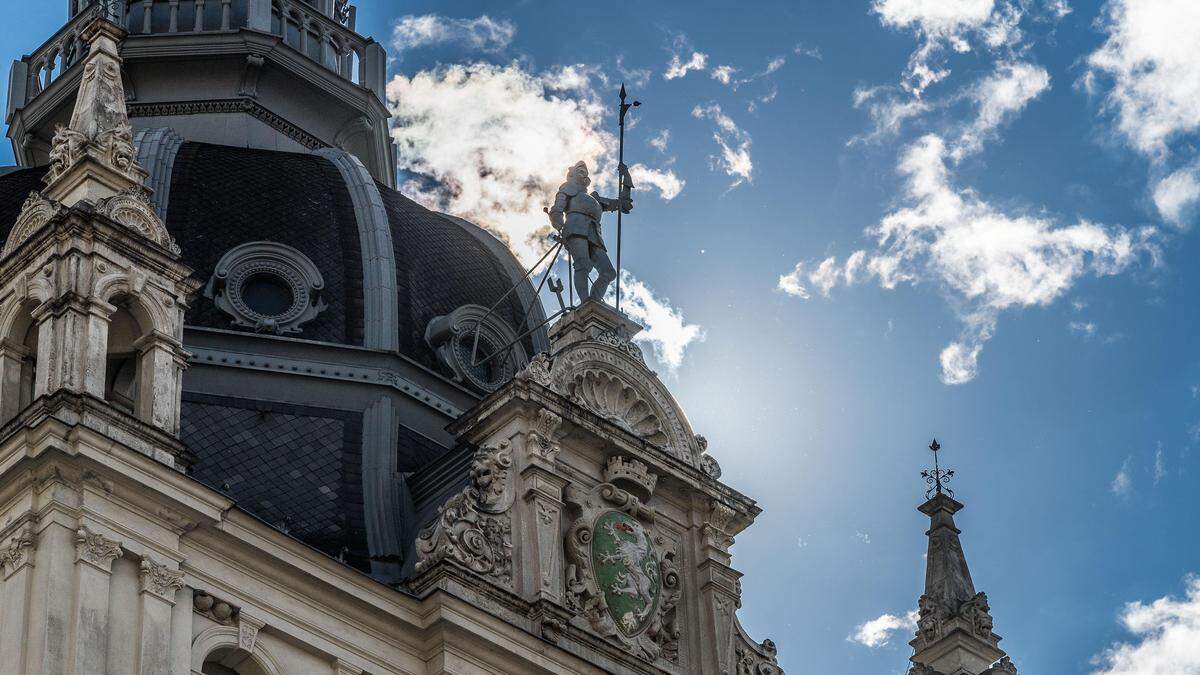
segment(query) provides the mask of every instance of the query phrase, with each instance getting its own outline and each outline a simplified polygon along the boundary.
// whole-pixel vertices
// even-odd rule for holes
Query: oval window
[[[273,274],[265,273],[257,273],[247,278],[240,289],[242,299],[251,310],[265,317],[275,317],[283,315],[291,309],[295,301],[292,289],[285,279]]]

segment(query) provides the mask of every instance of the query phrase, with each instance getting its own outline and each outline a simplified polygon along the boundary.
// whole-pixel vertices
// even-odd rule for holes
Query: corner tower
[[[69,119],[86,52],[83,31],[97,4],[129,34],[120,46],[124,64],[124,91],[134,132],[169,127],[179,139],[239,147],[301,152],[330,148],[342,149],[359,158],[375,180],[391,186],[395,179],[395,159],[388,131],[389,112],[384,104],[387,54],[380,44],[356,33],[356,9],[344,0],[68,0],[68,21],[53,37],[11,66],[6,117],[15,156],[22,167],[47,163],[54,129]]]
[[[914,650],[909,675],[1017,675],[1016,667],[999,645],[1001,637],[993,632],[993,623],[986,594],[975,590],[960,539],[961,532],[955,525],[953,516],[965,506],[954,499],[945,484],[954,476],[954,470],[941,470],[937,457],[940,446],[935,439],[930,446],[935,458],[934,470],[921,473],[930,486],[927,501],[917,508],[930,519],[925,590],[919,601],[919,618],[916,636],[910,643]]]

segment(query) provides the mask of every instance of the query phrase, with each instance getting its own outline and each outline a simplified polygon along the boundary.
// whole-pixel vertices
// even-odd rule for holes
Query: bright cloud
[[[725,85],[729,85],[733,82],[737,69],[727,65],[721,65],[712,69],[711,74],[711,78]]]
[[[650,146],[661,153],[667,153],[669,144],[671,137],[671,133],[669,129],[662,129],[647,141]]]
[[[666,69],[663,75],[663,79],[670,80],[685,77],[690,71],[702,71],[706,69],[708,64],[708,55],[693,48],[685,35],[677,34],[673,38],[668,49],[671,55]]]
[[[691,113],[698,119],[710,119],[717,127],[713,137],[721,150],[720,156],[713,158],[715,166],[725,171],[729,175],[735,178],[731,188],[752,180],[753,162],[750,153],[751,137],[743,130],[727,115],[717,103],[711,103],[705,106],[696,106]]]
[[[1125,605],[1120,617],[1121,624],[1135,639],[1130,642],[1114,644],[1092,661],[1097,668],[1090,675],[1176,675],[1200,673],[1200,577],[1189,577],[1186,581],[1186,589],[1184,598],[1162,597],[1150,603],[1132,602]]]
[[[1042,214],[1011,213],[1001,210],[970,189],[955,186],[949,164],[951,154],[945,139],[930,133],[908,147],[898,167],[905,180],[904,205],[867,230],[876,243],[875,251],[857,251],[842,263],[829,258],[812,270],[800,265],[779,280],[779,290],[804,298],[809,285],[826,293],[837,283],[850,283],[871,276],[887,289],[900,283],[933,280],[952,294],[962,327],[961,335],[941,353],[942,379],[948,384],[961,384],[975,378],[983,345],[992,337],[1000,312],[1015,308],[1047,305],[1066,294],[1083,274],[1110,275],[1125,270],[1144,251],[1152,250],[1151,232],[1112,228],[1081,220],[1073,224],[1062,224]]]
[[[1200,167],[1194,168],[1189,167],[1174,172],[1158,182],[1153,191],[1153,201],[1158,211],[1168,223],[1181,228],[1187,226],[1200,206]]]
[[[663,200],[669,201],[680,194],[686,183],[670,170],[653,169],[641,164],[636,164],[630,167],[630,177],[637,190],[644,190],[648,186],[656,188]]]
[[[442,67],[392,79],[387,88],[389,107],[394,116],[392,135],[397,144],[400,168],[415,177],[402,186],[405,192],[425,205],[473,220],[503,238],[521,259],[531,263],[544,251],[551,226],[542,210],[563,180],[567,167],[580,160],[587,161],[599,191],[614,189],[616,139],[605,128],[608,123],[607,110],[590,83],[600,76],[595,67],[576,65],[534,73],[515,63],[505,66],[477,63]],[[684,184],[673,172],[640,165],[635,174],[638,187],[655,188],[665,200],[675,197]]]
[[[999,64],[992,74],[976,83],[969,91],[969,97],[977,106],[978,112],[962,133],[952,155],[957,160],[982,149],[984,141],[998,128],[1016,116],[1032,101],[1050,88],[1050,78],[1048,72],[1040,66],[1022,62]]]
[[[451,18],[432,14],[418,16],[408,15],[401,18],[394,24],[392,40],[394,53],[399,54],[407,50],[433,45],[450,43],[482,51],[500,51],[511,43],[516,33],[516,25],[509,21],[493,19],[486,15],[470,19]]]
[[[668,298],[656,295],[649,287],[625,270],[621,271],[622,310],[646,328],[634,337],[634,341],[650,345],[656,360],[671,372],[676,371],[682,364],[686,348],[692,344],[705,340],[705,332],[701,326],[686,322],[681,310],[671,305]],[[611,286],[605,299],[609,303],[615,303],[615,288]]]
[[[903,616],[885,614],[857,626],[848,639],[872,649],[883,647],[887,645],[897,631],[909,632],[917,630],[918,612],[914,610],[908,612]]]
[[[1009,25],[1019,21],[1020,13],[1014,6],[1008,12],[995,12],[996,0],[958,0],[951,2],[940,0],[875,0],[871,8],[885,26],[916,31],[922,41],[919,47],[910,57],[905,77],[905,88],[919,98],[928,87],[946,78],[951,72],[942,65],[944,51],[947,46],[957,52],[970,52],[969,37],[977,33],[982,34],[988,44],[1002,45],[1010,35]]]
[[[1196,45],[1200,43],[1200,4],[1191,0],[1113,0],[1108,6],[1104,23],[1109,39],[1087,60],[1092,76],[1111,79],[1112,86],[1104,101],[1115,116],[1117,129],[1134,148],[1147,155],[1161,158],[1168,154],[1168,143],[1178,136],[1200,130],[1200,61],[1196,57]]]

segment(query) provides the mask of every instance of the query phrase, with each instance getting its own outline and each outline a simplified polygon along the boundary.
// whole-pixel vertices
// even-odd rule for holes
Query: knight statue
[[[548,212],[551,223],[559,233],[573,259],[574,268],[573,279],[575,288],[581,299],[601,301],[609,285],[616,277],[616,271],[608,255],[601,233],[601,217],[604,212],[620,211],[627,214],[633,209],[631,191],[633,187],[627,167],[622,163],[619,168],[623,184],[619,198],[605,198],[594,192],[589,193],[590,179],[587,165],[581,160],[568,169],[566,181],[559,188],[553,205]],[[597,269],[598,277],[589,290],[589,276],[592,269]]]

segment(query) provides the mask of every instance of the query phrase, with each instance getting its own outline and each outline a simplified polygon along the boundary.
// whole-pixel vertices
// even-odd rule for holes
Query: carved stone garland
[[[470,470],[470,485],[439,508],[436,522],[418,535],[416,573],[421,574],[443,560],[450,560],[474,572],[496,578],[507,584],[512,582],[512,549],[510,508],[515,497],[515,476],[512,469],[513,455],[508,442],[504,441],[496,448],[482,448],[476,452]]]
[[[654,510],[642,502],[652,496],[657,477],[639,462],[618,457],[610,461],[605,471],[606,481],[570,502],[580,515],[569,528],[566,540],[566,603],[573,616],[571,624],[617,642],[637,656],[651,662],[662,660],[673,663],[677,661],[680,630],[676,622],[681,583],[674,552],[666,548],[664,538],[650,531],[655,519]]]

